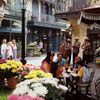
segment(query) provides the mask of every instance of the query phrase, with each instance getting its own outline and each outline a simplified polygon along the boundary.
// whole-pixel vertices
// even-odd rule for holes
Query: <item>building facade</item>
[[[30,0],[30,3],[28,5],[31,7],[26,10],[30,11],[27,13],[27,24],[28,30],[27,39],[27,43],[34,42],[40,43],[38,42],[41,40],[42,40],[44,49],[46,51],[52,50],[55,51],[59,51],[60,43],[60,35],[61,27],[63,26],[56,24],[55,19],[54,13],[55,5],[55,0]]]

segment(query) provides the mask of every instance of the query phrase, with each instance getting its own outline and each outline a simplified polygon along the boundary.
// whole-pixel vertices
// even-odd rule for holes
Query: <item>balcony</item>
[[[27,16],[27,20],[34,20],[34,21],[46,23],[51,24],[55,24],[55,16],[51,15],[53,16],[50,15],[42,14],[35,12],[36,13],[32,12],[34,13],[28,13]]]
[[[56,4],[56,0],[44,0],[49,3]]]
[[[41,15],[41,20],[40,21],[45,23],[49,23],[54,24],[55,22],[55,17],[50,15],[42,14]]]

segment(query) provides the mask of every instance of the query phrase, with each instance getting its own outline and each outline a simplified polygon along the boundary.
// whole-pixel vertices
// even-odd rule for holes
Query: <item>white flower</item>
[[[69,89],[65,86],[61,85],[59,85],[59,89],[64,90],[62,91],[67,91]]]
[[[43,86],[42,83],[35,83],[30,86],[34,88]]]
[[[26,86],[28,85],[23,85],[22,87],[18,88],[16,88],[13,92],[13,94],[23,95],[27,93],[29,91],[29,87]]]
[[[29,90],[27,95],[31,96],[33,99],[33,97],[37,97],[37,95],[34,91],[30,90]]]
[[[48,92],[47,88],[43,86],[44,87],[38,87],[34,89],[34,91],[37,95],[38,93],[38,96],[42,96],[45,97],[45,96]]]

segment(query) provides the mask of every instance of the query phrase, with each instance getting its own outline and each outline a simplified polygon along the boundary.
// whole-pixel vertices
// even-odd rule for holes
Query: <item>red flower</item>
[[[22,73],[23,76],[28,75],[28,72],[24,71]]]

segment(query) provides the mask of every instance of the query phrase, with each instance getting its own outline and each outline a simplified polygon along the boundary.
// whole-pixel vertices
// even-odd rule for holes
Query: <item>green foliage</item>
[[[12,95],[13,90],[8,88],[4,86],[0,86],[0,100],[7,100],[7,98],[11,93]]]
[[[58,89],[54,86],[53,86],[50,84],[42,84],[47,87],[48,91],[48,93],[45,98],[45,100],[64,100],[64,98],[62,96],[63,93],[62,90]]]

